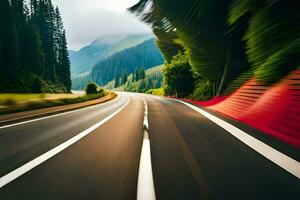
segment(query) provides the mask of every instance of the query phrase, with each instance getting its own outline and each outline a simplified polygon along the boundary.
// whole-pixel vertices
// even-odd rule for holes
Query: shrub
[[[206,101],[212,98],[213,93],[212,89],[212,85],[209,80],[205,80],[201,79],[203,80],[198,80],[198,83],[197,83],[193,92],[189,97],[190,98],[194,100],[202,101]]]
[[[91,82],[89,83],[88,84],[85,90],[86,94],[86,95],[97,94],[98,93],[97,86],[95,83]]]
[[[195,84],[195,80],[194,73],[188,61],[188,59],[185,54],[179,53],[177,54],[179,55],[174,56],[172,61],[168,64],[166,64],[163,70],[164,78],[164,94],[168,96],[174,96],[182,98],[187,96],[193,92]]]
[[[106,93],[104,89],[102,88],[100,88],[97,93],[98,95],[102,97],[105,96],[105,92]]]

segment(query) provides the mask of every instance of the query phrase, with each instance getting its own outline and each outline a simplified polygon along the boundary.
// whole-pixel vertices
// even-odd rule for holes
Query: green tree
[[[1,0],[0,3],[0,36],[2,43],[2,56],[3,54],[2,60],[3,64],[2,71],[5,75],[9,77],[9,79],[15,80],[17,76],[17,73],[19,61],[19,51],[16,27],[15,20],[13,16],[12,8],[9,0]]]
[[[244,22],[233,28],[227,25],[228,10],[231,2],[230,0],[221,1],[215,0],[192,0],[188,1],[174,0],[171,5],[168,0],[141,0],[129,10],[140,16],[143,21],[152,25],[154,32],[158,38],[158,43],[165,56],[167,63],[179,51],[185,49],[191,65],[196,72],[207,78],[219,86],[219,91],[222,91],[224,87],[244,70],[248,68],[249,65],[245,56],[245,51],[242,39],[247,23]]]
[[[247,56],[254,70],[255,75],[257,79],[265,83],[273,83],[278,81],[289,72],[297,68],[300,64],[299,58],[300,52],[300,13],[299,15],[300,4],[295,2],[294,0],[272,0],[268,1],[250,0],[235,0],[231,6],[228,22],[232,25],[236,25],[246,18],[249,25],[245,36],[247,52]]]
[[[3,71],[3,53],[2,44],[1,37],[0,39],[0,72]]]
[[[143,66],[142,69],[141,67],[139,71],[140,75],[140,79],[142,80],[146,78],[145,70]]]
[[[27,6],[24,4],[24,0],[15,0],[11,1],[11,7],[13,18],[15,22],[16,33],[18,49],[19,57],[19,64],[18,62],[19,67],[23,69],[24,70],[28,70],[29,65],[28,60],[28,48],[27,44],[28,28],[28,19],[29,15]]]
[[[70,91],[71,87],[70,72],[70,64],[67,47],[66,36],[64,31],[61,17],[57,8],[55,11],[51,0],[30,0],[30,10],[26,5],[25,0],[0,0],[0,71],[1,77],[0,82],[1,86],[0,90],[7,92],[31,92],[32,88],[29,81],[39,77],[44,84],[49,84],[50,91],[57,92],[66,91]],[[61,88],[63,84],[65,89]]]
[[[186,56],[186,55],[180,53],[174,57],[170,64],[166,64],[163,70],[164,78],[163,83],[164,81],[164,93],[169,96],[184,97],[185,97],[192,93],[194,89],[195,83],[195,81],[194,74]]]
[[[98,88],[96,84],[92,82],[89,82],[86,87],[85,91],[87,95],[96,94],[98,93],[98,89],[96,88]]]
[[[52,4],[51,0],[40,0],[42,1],[38,1],[38,7],[36,12],[35,12],[37,16],[36,19],[36,23],[39,31],[42,44],[42,47],[44,51],[45,59],[45,65],[43,73],[43,79],[53,82],[57,81],[56,80],[56,77],[55,70],[57,62],[56,61],[54,42],[55,15],[54,8]]]
[[[117,75],[115,77],[115,81],[114,88],[118,88],[120,85],[120,76],[117,72]]]
[[[127,82],[128,78],[128,76],[127,72],[124,72],[122,76],[121,83],[121,85],[123,85]]]

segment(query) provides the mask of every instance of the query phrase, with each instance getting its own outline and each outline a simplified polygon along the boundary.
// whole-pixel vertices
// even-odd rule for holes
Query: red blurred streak
[[[217,97],[207,102],[201,102],[185,99],[184,100],[200,106],[206,107],[244,123],[259,130],[295,147],[300,148],[300,69],[294,71],[280,82],[278,84],[271,86],[261,85],[254,79],[250,80],[246,83],[230,96],[226,97],[223,96]]]

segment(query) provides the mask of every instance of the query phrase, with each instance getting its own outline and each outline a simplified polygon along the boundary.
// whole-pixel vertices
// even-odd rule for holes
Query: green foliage
[[[159,65],[163,64],[163,58],[158,48],[155,43],[154,39],[150,39],[135,47],[119,52],[104,60],[99,61],[94,67],[91,74],[91,80],[100,85],[105,85],[112,80],[116,78],[116,86],[118,87],[120,83],[121,76],[120,72],[125,71],[128,73],[133,73],[135,69],[140,69],[140,67],[144,67],[146,69]],[[144,77],[135,77],[141,79]],[[140,75],[143,76],[143,74]]]
[[[164,55],[167,62],[170,63],[174,55],[179,51],[185,50],[190,64],[195,72],[205,79],[210,81],[213,89],[213,95],[222,94],[228,86],[237,79],[245,72],[252,70],[255,77],[260,81],[264,83],[274,83],[278,81],[292,70],[297,68],[300,64],[299,58],[300,40],[300,4],[295,2],[295,0],[271,0],[267,1],[251,0],[227,0],[223,1],[213,0],[193,0],[187,1],[175,0],[171,2],[166,0],[140,0],[137,4],[130,8],[129,10],[137,15],[145,22],[151,25],[158,39],[158,44]],[[198,83],[198,87],[204,88],[194,92],[204,95],[205,87],[202,83]]]
[[[166,64],[163,70],[164,78],[164,94],[168,96],[185,97],[189,95],[194,89],[195,80],[193,71],[188,61],[188,60],[187,56],[181,53],[177,54],[179,55],[174,56],[174,57],[170,64]]]
[[[145,79],[146,75],[145,70],[142,66],[141,68],[135,69],[133,75],[134,79],[133,77],[133,81],[137,81]]]
[[[128,80],[128,75],[126,71],[125,74],[124,72],[121,78],[121,85],[124,85]]]
[[[158,43],[168,63],[171,59],[179,50],[185,49],[189,60],[190,64],[195,72],[215,83],[219,88],[221,92],[226,84],[227,84],[240,74],[243,70],[247,69],[249,65],[246,59],[244,45],[242,39],[246,24],[245,22],[241,23],[233,29],[227,23],[228,10],[231,1],[205,0],[198,0],[182,1],[178,0],[172,1],[172,5],[165,0],[142,0],[130,9],[133,12],[140,16],[143,21],[152,25],[154,32],[158,38]]]
[[[156,66],[158,67],[151,68],[145,71],[143,68],[138,69],[128,76],[127,81],[125,84],[118,86],[118,90],[130,92],[134,92],[145,93],[147,90],[156,88],[160,88],[162,85],[162,78],[163,80],[162,73],[162,66]],[[111,82],[106,85],[106,88],[113,89],[116,87],[111,86],[116,84],[112,82]]]
[[[71,87],[70,72],[70,66],[67,48],[66,37],[61,17],[58,8],[54,9],[51,0],[34,0],[30,1],[30,12],[24,0],[16,0],[12,1],[6,0],[2,0],[0,4],[0,72],[2,79],[0,79],[0,92],[36,92],[31,89],[37,90],[37,87],[32,87],[33,79],[40,77],[40,89],[48,90],[48,84],[51,88],[51,92],[58,92],[65,91],[70,92]]]
[[[105,96],[106,92],[102,89],[96,94],[94,94],[82,96],[75,98],[64,98],[56,100],[33,101],[28,101],[25,105],[19,106],[16,105],[16,101],[13,99],[9,99],[5,102],[9,107],[8,109],[4,109],[0,110],[0,114],[4,114],[20,112],[22,111],[38,109],[51,107],[55,106],[59,106],[84,102],[94,100]]]
[[[85,91],[87,95],[96,94],[98,93],[98,88],[97,90],[98,87],[95,83],[91,82],[87,84]]]
[[[297,68],[300,64],[299,58],[300,46],[300,13],[299,15],[300,4],[292,0],[280,0],[260,1],[256,0],[252,1],[248,0],[236,0],[232,5],[230,13],[229,22],[231,24],[239,23],[243,17],[248,17],[248,21],[249,25],[245,37],[247,52],[247,56],[254,69],[254,74],[258,80],[264,83],[273,83],[278,81],[290,71]]]
[[[213,91],[213,87],[212,83],[208,80],[203,79],[199,78],[196,82],[194,91],[193,92],[189,97],[189,98],[200,101],[206,101],[210,99],[214,96]]]
[[[156,89],[151,89],[146,91],[146,94],[150,94],[159,96],[163,96],[164,95],[164,91],[163,88],[160,88]]]
[[[167,32],[162,30],[156,29],[154,29],[155,36],[156,35],[159,39],[157,40],[157,44],[164,56],[166,62],[169,63],[170,63],[174,56],[178,54],[179,51],[183,52],[184,50],[183,46],[180,46],[182,45],[176,43],[176,41],[178,38],[177,34],[173,31],[169,31]]]

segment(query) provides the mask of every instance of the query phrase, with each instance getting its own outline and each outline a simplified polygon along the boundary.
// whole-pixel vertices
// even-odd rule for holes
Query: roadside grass
[[[151,89],[146,92],[148,94],[156,95],[159,96],[163,96],[164,94],[163,88],[159,88],[157,89]]]
[[[5,107],[0,108],[0,114],[6,114],[19,112],[38,109],[51,107],[55,106],[59,106],[71,104],[80,103],[97,99],[105,96],[109,94],[109,93],[110,92],[104,91],[103,92],[96,94],[80,96],[80,95],[61,94],[55,95],[48,95],[48,98],[44,97],[40,97],[41,94],[33,95],[29,94],[23,95],[16,94],[18,95],[12,94],[1,94],[1,99],[5,100],[4,103],[6,103]],[[16,101],[10,105],[9,106],[7,101]],[[17,102],[26,102],[21,104],[15,103]]]
[[[83,95],[75,94],[43,94],[45,93],[37,94],[22,94],[6,93],[2,93],[4,94],[0,94],[0,105],[10,106],[35,101],[36,101],[55,100],[67,98],[77,98]]]

